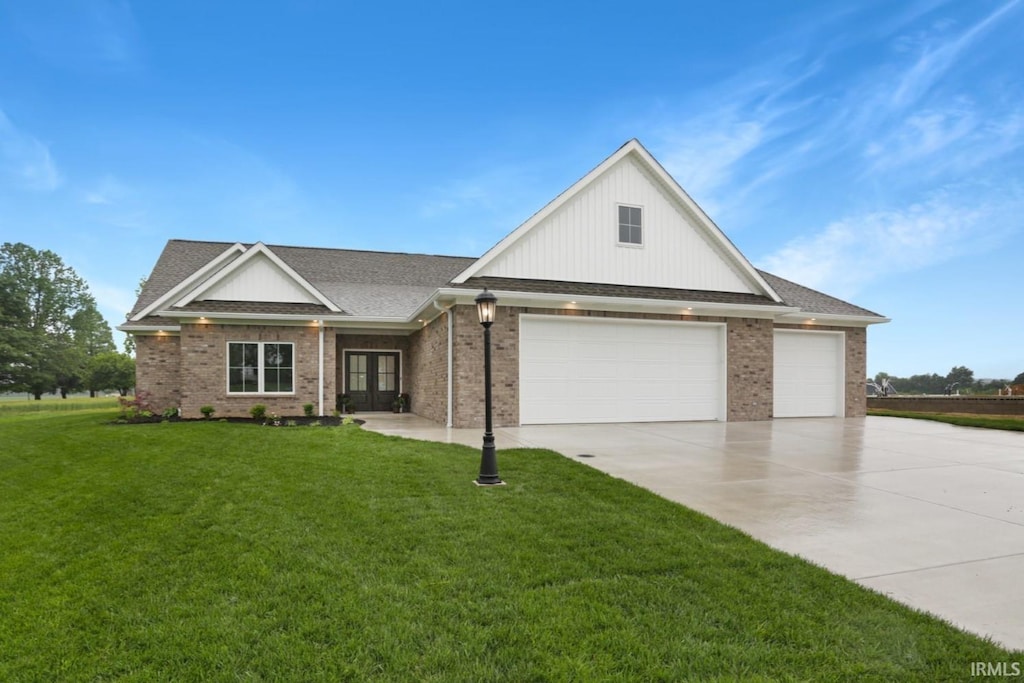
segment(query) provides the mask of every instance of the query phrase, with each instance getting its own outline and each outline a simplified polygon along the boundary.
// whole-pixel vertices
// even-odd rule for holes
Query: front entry
[[[357,411],[378,411],[391,410],[394,402],[399,395],[400,379],[399,352],[353,351],[345,351],[346,390],[352,400]]]

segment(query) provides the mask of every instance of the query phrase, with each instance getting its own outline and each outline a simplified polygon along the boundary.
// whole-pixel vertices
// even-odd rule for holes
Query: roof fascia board
[[[114,327],[119,331],[135,334],[156,334],[160,332],[180,332],[180,325],[164,325],[160,326],[154,325],[132,325],[127,323]]]
[[[238,253],[244,253],[247,249],[240,243],[236,242],[219,255],[175,286],[131,318],[132,321],[138,321],[149,315],[158,308],[166,305],[176,297],[220,267],[225,261]]]
[[[247,320],[264,322],[269,321],[279,321],[283,323],[298,321],[305,323],[316,320],[328,323],[354,323],[363,324],[367,323],[406,324],[415,322],[415,319],[395,316],[389,317],[358,316],[321,314],[285,314],[263,313],[221,312],[167,310],[158,312],[159,316],[187,320],[198,320],[204,317],[207,321],[230,320],[234,321]]]
[[[246,263],[260,254],[264,255],[302,288],[333,312],[341,312],[340,308],[289,266],[268,247],[263,242],[257,242],[240,258],[236,260],[177,302],[176,306],[184,306],[192,302],[199,296],[208,291],[215,285],[229,275],[242,267]]]
[[[780,315],[798,313],[801,309],[789,306],[737,304],[693,301],[684,299],[673,300],[546,293],[528,293],[509,290],[489,290],[499,298],[499,303],[506,305],[537,305],[549,307],[556,303],[560,308],[570,301],[576,301],[576,307],[582,310],[591,309],[600,309],[621,311],[631,309],[661,309],[680,314],[680,309],[693,309],[687,314],[698,315],[726,314],[732,316],[749,313],[751,317],[767,317],[774,318]],[[438,290],[438,296],[454,297],[456,303],[463,304],[472,303],[477,292],[460,288],[443,288]]]
[[[880,316],[872,316],[831,314],[808,312],[801,309],[799,314],[787,314],[779,317],[776,322],[780,323],[795,324],[817,324],[844,326],[866,326],[891,322],[891,318]]]

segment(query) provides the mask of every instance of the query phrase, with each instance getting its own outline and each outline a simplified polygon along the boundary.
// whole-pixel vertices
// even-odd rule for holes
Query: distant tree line
[[[898,377],[881,371],[873,379],[880,386],[885,379],[901,394],[942,394],[946,393],[995,394],[1008,385],[1024,384],[1024,371],[1012,379],[974,379],[974,371],[964,366],[955,366],[945,376],[934,373],[914,375],[909,377]]]
[[[0,249],[0,391],[30,393],[38,400],[43,394],[59,392],[65,398],[68,393],[87,390],[94,396],[96,392],[114,389],[125,395],[134,384],[134,360],[129,356],[116,351],[110,327],[98,310],[85,282],[52,251],[35,249],[23,243],[4,243]]]

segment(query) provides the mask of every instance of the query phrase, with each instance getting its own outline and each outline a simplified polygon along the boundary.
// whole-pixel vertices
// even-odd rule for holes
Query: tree
[[[1024,372],[1022,372],[1019,374],[1013,379],[1012,384],[1015,385],[1020,384],[1024,384]]]
[[[136,343],[134,335],[128,332],[125,336],[123,344],[125,353],[131,356],[134,356],[136,349]],[[144,277],[139,280],[138,286],[135,290],[136,301],[140,296],[147,282],[147,278]],[[131,313],[130,311],[125,317],[130,317]]]
[[[971,388],[974,383],[974,372],[965,366],[957,366],[952,368],[946,377],[947,385],[951,386],[955,384],[960,388]]]
[[[98,354],[90,358],[86,365],[85,378],[85,385],[92,393],[109,389],[116,389],[124,397],[135,382],[135,361],[126,354],[110,351]]]
[[[0,326],[0,379],[5,390],[30,392],[39,400],[44,392],[53,391],[62,381],[72,382],[75,377],[80,377],[84,359],[76,346],[74,321],[76,314],[95,305],[85,282],[52,251],[46,250],[39,251],[23,243],[4,243],[0,249]],[[84,331],[92,316],[87,312],[81,320]]]
[[[86,367],[90,359],[98,355],[115,351],[112,333],[109,325],[96,308],[94,299],[88,295],[84,300],[82,308],[73,315],[71,324],[74,343],[72,354],[65,367],[68,371],[67,375],[58,378],[62,394],[66,397],[67,392],[80,388],[85,381],[87,372]],[[90,388],[90,396],[95,396],[95,390]]]

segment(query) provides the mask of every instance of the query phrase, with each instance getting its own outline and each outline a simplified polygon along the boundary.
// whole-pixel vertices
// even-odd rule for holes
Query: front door
[[[345,355],[346,375],[346,389],[352,400],[357,411],[378,411],[391,410],[394,402],[399,395],[400,380],[399,352],[346,351]]]

